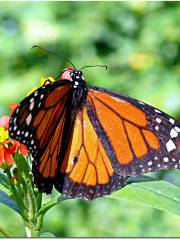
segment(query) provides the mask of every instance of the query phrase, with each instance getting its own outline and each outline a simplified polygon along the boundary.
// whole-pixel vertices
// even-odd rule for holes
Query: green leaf
[[[42,205],[38,213],[37,221],[37,225],[36,225],[38,230],[40,230],[42,227],[43,218],[45,214],[50,208],[54,206],[58,203],[59,203],[60,199],[59,201],[59,196],[56,196],[56,197],[49,201],[45,204]]]
[[[1,190],[0,191],[0,202],[9,207],[17,212],[21,215],[21,211],[17,205],[16,202],[11,199],[7,194],[8,193],[6,193]]]
[[[25,207],[24,216],[28,221],[35,223],[36,221],[37,213],[37,209],[35,193],[34,192],[32,178],[30,174],[30,167],[28,162],[28,158],[26,158],[22,156],[19,154],[16,159],[17,164],[19,181],[18,180],[17,186],[20,193],[22,194],[23,198],[23,202]]]
[[[136,177],[132,176],[134,177],[129,177],[127,181],[127,184],[134,183],[147,182],[151,181],[155,181],[155,179],[149,176],[134,176]]]
[[[111,195],[107,197],[117,199],[122,199],[138,203],[147,205],[151,207],[157,208],[164,211],[168,211],[178,215],[180,215],[180,188],[174,185],[164,181],[149,181],[151,182],[134,183],[130,184],[123,188],[118,191],[115,192]]]
[[[7,175],[6,177],[6,173],[5,175],[0,169],[0,182],[4,187],[9,188],[9,181]]]
[[[11,238],[12,236],[12,234],[8,233],[10,232],[6,230],[1,227],[0,228],[0,232],[3,236],[7,238]],[[1,239],[1,235],[0,237]]]
[[[30,168],[28,162],[27,158],[26,158],[19,154],[16,155],[16,160],[18,171],[18,176],[21,183],[22,184],[23,184],[26,189],[26,183],[27,185],[26,181],[27,177],[29,177]]]
[[[38,214],[38,216],[44,216],[44,215],[48,210],[59,202],[59,196],[58,196],[54,198],[46,203],[47,204],[42,205],[42,206],[39,211]]]

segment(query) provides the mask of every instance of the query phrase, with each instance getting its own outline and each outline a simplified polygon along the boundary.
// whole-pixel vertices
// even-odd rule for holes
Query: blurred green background
[[[105,87],[132,96],[157,107],[180,120],[180,2],[175,2],[10,2],[0,2],[0,9],[0,115],[9,114],[8,103],[18,103],[34,87],[39,86],[40,77],[57,76],[69,64],[61,59],[43,52],[37,49],[30,50],[33,45],[39,45],[65,57],[69,59],[78,67],[94,64],[107,64],[108,70],[94,68],[84,69],[84,74],[88,84]],[[135,203],[103,198],[91,202],[79,200],[70,200],[61,203],[48,212],[44,220],[43,231],[49,231],[59,237],[67,236],[72,237],[107,237],[171,237],[180,236],[180,218],[170,213],[135,204]],[[24,236],[23,223],[19,216],[6,207],[0,204],[0,225],[11,232],[16,236]],[[164,179],[180,186],[180,172],[176,171],[162,171],[154,175],[159,179]]]

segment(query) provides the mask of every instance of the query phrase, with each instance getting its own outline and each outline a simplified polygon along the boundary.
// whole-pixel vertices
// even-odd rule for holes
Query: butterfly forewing
[[[150,106],[132,98],[123,96],[104,89],[93,87],[95,88],[89,88],[88,97],[88,101],[90,105],[89,116],[94,127],[111,161],[116,172],[125,176],[137,175],[142,173],[154,171],[162,169],[175,169],[180,167],[180,123],[168,115]],[[108,139],[108,144],[104,141],[104,139]]]
[[[60,156],[60,151],[62,154],[62,142],[64,130],[68,120],[68,102],[71,95],[71,90],[70,85],[59,81],[59,82],[51,84],[46,85],[40,88],[33,93],[22,101],[12,115],[9,128],[11,137],[18,140],[26,145],[31,152],[34,159],[33,162],[33,170],[34,180],[37,186],[41,192],[45,192],[50,193],[52,189],[53,184]]]

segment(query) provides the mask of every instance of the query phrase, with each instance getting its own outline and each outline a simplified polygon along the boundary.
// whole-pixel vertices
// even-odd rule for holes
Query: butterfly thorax
[[[68,68],[64,70],[61,76],[61,80],[68,80],[71,82],[73,89],[73,94],[71,102],[71,108],[73,113],[77,113],[78,111],[82,109],[82,108],[86,102],[87,90],[87,86],[85,80],[84,82],[84,77],[82,73],[83,72],[79,70],[74,68]]]

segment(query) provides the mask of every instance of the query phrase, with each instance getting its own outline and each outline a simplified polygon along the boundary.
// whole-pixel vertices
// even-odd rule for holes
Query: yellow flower
[[[51,82],[55,82],[55,79],[51,76],[47,77],[48,78],[41,77],[40,82],[40,86],[46,85],[50,83]],[[37,90],[39,87],[36,87],[32,88],[32,90],[26,95],[28,96]]]
[[[8,130],[6,130],[2,127],[0,127],[0,143],[3,143],[7,138],[8,140],[9,135]]]
[[[48,78],[41,77],[40,81],[41,85],[41,86],[49,84],[51,82],[55,82],[55,79],[54,78],[50,76],[51,77],[46,77]],[[47,81],[48,80],[50,81]]]

